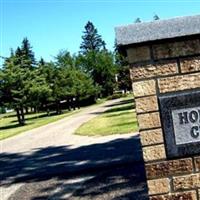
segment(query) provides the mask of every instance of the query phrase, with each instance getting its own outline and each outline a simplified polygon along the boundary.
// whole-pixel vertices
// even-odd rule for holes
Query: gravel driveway
[[[8,139],[0,141],[1,152],[0,165],[1,187],[1,200],[5,200],[20,191],[32,184],[37,183],[46,183],[50,184],[51,180],[57,181],[64,176],[69,178],[79,174],[78,179],[84,174],[89,174],[89,179],[93,178],[92,171],[100,171],[104,168],[105,169],[125,163],[142,162],[142,157],[139,139],[137,133],[133,134],[115,135],[103,137],[90,137],[73,135],[73,133],[79,126],[108,109],[113,105],[118,103],[122,100],[117,100],[107,101],[105,104],[88,108],[78,113],[48,125],[29,131]],[[87,176],[83,178],[84,182],[88,180]],[[73,183],[74,178],[72,180]]]

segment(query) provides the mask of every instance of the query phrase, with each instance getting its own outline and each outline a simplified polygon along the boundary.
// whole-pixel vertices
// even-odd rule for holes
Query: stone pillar
[[[155,29],[150,31],[156,31],[158,24],[161,29],[168,29],[169,23],[174,23],[173,19],[159,22],[144,23],[118,28],[116,30],[118,43],[121,49],[126,51],[127,58],[129,63],[133,89],[135,99],[137,116],[145,166],[148,188],[148,192],[151,200],[200,200],[200,94],[200,35],[189,33],[181,35],[179,30],[184,24],[176,25],[179,27],[174,27],[171,38],[166,38],[165,34],[156,39],[156,35],[153,41],[151,36],[144,35],[142,39],[131,39],[131,37],[136,37],[144,31],[149,31],[149,27]],[[124,41],[124,37],[129,37],[127,41]],[[133,29],[133,33],[128,30]]]

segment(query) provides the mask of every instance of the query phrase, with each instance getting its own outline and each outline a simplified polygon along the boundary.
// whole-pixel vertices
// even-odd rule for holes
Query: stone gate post
[[[146,174],[148,186],[148,192],[151,200],[200,200],[200,15],[196,16],[182,17],[166,20],[161,20],[145,23],[137,23],[130,25],[116,28],[116,35],[117,43],[120,49],[127,57],[130,67],[130,71],[135,99],[137,116],[145,164]]]

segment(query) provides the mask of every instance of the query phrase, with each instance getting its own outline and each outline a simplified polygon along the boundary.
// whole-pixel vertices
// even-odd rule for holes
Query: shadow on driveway
[[[112,200],[125,199],[145,199],[143,198],[129,198],[130,197],[136,195],[145,196],[147,195],[145,174],[140,141],[139,136],[134,136],[130,138],[113,140],[109,142],[90,145],[71,149],[70,146],[51,147],[35,149],[33,152],[25,154],[9,153],[2,153],[0,159],[0,166],[1,184],[6,187],[13,183],[27,182],[27,183],[44,181],[55,177],[58,179],[68,178],[84,174],[95,174],[101,172],[92,182],[88,181],[85,186],[87,187],[82,190],[77,190],[72,199],[94,199],[93,197],[106,193],[106,191],[111,191],[118,188],[126,189],[124,188],[126,187],[130,188],[125,193],[121,193]],[[128,198],[121,198],[120,195],[121,195]],[[35,200],[38,198],[32,198]]]

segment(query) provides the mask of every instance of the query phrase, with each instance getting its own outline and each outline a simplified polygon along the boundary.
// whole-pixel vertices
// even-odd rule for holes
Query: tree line
[[[38,61],[36,61],[32,47],[28,39],[24,38],[21,45],[14,50],[12,49],[9,57],[4,60],[3,66],[0,70],[0,106],[14,109],[16,112],[19,124],[24,126],[25,122],[25,114],[30,111],[37,112],[43,110],[47,111],[48,115],[51,109],[55,110],[57,114],[62,113],[63,103],[70,110],[73,108],[78,107],[85,102],[90,103],[94,102],[99,97],[106,97],[113,94],[115,90],[123,89],[125,90],[130,89],[130,81],[128,69],[124,63],[124,59],[118,54],[117,49],[113,52],[106,49],[106,43],[99,34],[93,23],[89,21],[84,28],[80,50],[77,55],[72,55],[67,50],[63,51],[60,51],[53,61],[47,62],[42,58]],[[118,77],[118,81],[116,81],[116,74]],[[122,63],[124,67],[121,67]]]

